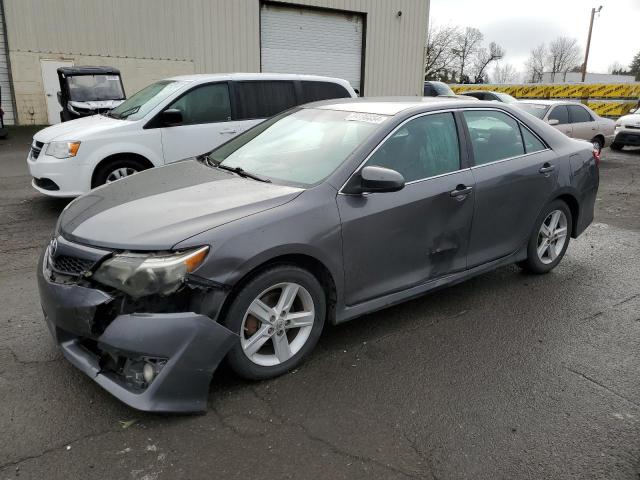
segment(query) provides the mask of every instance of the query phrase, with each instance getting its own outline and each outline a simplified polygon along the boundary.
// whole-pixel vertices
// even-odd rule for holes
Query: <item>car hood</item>
[[[617,123],[621,123],[629,125],[638,126],[640,126],[640,114],[633,113],[635,114],[629,114],[621,117],[617,119]]]
[[[195,160],[189,160],[158,168],[154,168],[93,190],[70,203],[63,211],[58,221],[57,231],[69,240],[88,245],[127,250],[170,250],[177,243],[202,232],[256,213],[279,206],[290,201],[303,191],[299,188],[260,182],[240,177],[232,173],[207,166]]]
[[[93,115],[53,125],[37,132],[34,136],[35,140],[46,143],[56,140],[63,141],[81,141],[90,136],[107,130],[111,130],[132,123],[129,121],[116,119],[99,115]]]

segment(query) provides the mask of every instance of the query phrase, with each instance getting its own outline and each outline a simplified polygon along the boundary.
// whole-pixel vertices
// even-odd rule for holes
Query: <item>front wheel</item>
[[[555,200],[544,208],[537,220],[529,240],[527,248],[527,259],[519,264],[525,270],[538,274],[548,273],[559,264],[567,249],[572,231],[572,214],[566,203],[560,200]]]
[[[139,160],[126,158],[119,158],[101,165],[94,175],[94,179],[91,187],[94,188],[104,184],[113,182],[132,175],[148,168],[141,162]]]
[[[315,346],[320,336],[324,324],[326,309],[324,290],[316,278],[308,271],[292,265],[279,265],[262,272],[245,285],[232,302],[223,323],[228,328],[239,336],[238,341],[228,354],[227,361],[232,369],[240,376],[253,380],[270,378],[283,374],[299,365]]]
[[[598,137],[597,137],[593,139],[592,140],[593,149],[600,153],[604,145],[602,139]]]

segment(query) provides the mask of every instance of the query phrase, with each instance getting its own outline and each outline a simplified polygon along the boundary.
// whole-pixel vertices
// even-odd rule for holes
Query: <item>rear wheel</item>
[[[559,264],[567,249],[572,231],[572,217],[571,212],[565,202],[556,199],[544,208],[537,220],[527,246],[527,259],[519,264],[522,268],[533,273],[540,274],[549,272]]]
[[[610,147],[611,149],[617,151],[622,150],[622,149],[624,145],[623,145],[619,143],[615,143],[615,142],[610,145]]]
[[[600,152],[602,149],[604,145],[604,144],[603,140],[599,137],[595,137],[595,138],[591,140],[594,150],[597,150],[595,151]]]
[[[239,336],[238,341],[228,354],[227,361],[233,370],[239,375],[248,379],[263,379],[278,376],[298,366],[316,345],[324,324],[326,310],[324,290],[318,281],[310,272],[292,265],[279,265],[262,272],[245,285],[234,299],[223,321],[224,325]]]
[[[120,158],[106,163],[100,166],[96,172],[92,184],[92,188],[94,188],[104,184],[113,182],[132,175],[144,170],[148,167],[140,161],[136,159]]]

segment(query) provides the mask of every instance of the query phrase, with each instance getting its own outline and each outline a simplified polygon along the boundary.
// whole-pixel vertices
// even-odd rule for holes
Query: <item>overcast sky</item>
[[[560,35],[577,38],[583,50],[586,45],[591,8],[603,5],[603,10],[595,19],[588,65],[588,71],[606,73],[609,66],[616,61],[628,66],[634,56],[640,49],[640,0],[470,0],[431,0],[430,21],[440,24],[453,24],[476,27],[484,34],[485,42],[496,41],[508,52],[503,61],[512,63],[518,71],[523,71],[530,49],[543,42],[547,42]]]

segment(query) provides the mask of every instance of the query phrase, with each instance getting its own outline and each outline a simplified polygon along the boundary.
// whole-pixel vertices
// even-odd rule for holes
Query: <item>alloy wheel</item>
[[[244,316],[241,326],[240,337],[241,346],[244,353],[253,363],[263,366],[272,366],[282,364],[298,353],[306,343],[311,333],[315,318],[315,307],[311,294],[301,285],[289,282],[274,285],[265,290],[253,300]]]
[[[567,240],[567,218],[564,212],[560,210],[554,210],[550,212],[542,223],[538,234],[537,245],[537,251],[538,257],[542,263],[549,264],[555,261],[562,252]]]
[[[136,169],[129,167],[124,167],[113,170],[107,176],[106,183],[110,183],[137,173]]]

